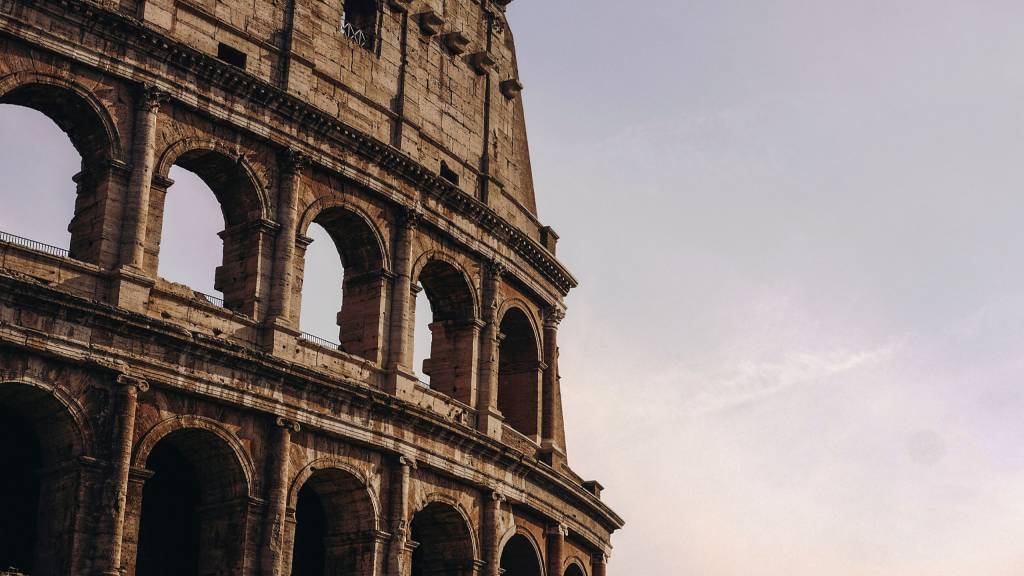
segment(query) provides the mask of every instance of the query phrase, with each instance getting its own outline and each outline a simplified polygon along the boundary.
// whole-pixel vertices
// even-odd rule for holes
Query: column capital
[[[565,525],[560,523],[548,525],[545,531],[546,534],[552,536],[560,536],[564,538],[568,536],[568,527]]]
[[[550,306],[544,310],[544,327],[547,329],[556,329],[565,317],[565,310],[556,306]]]
[[[116,381],[117,384],[123,387],[134,387],[140,392],[145,392],[149,390],[149,385],[147,381],[143,379],[127,375],[122,373],[117,376]]]
[[[503,276],[507,274],[509,270],[507,266],[496,258],[488,258],[485,263],[485,267],[491,279],[499,282]]]
[[[418,207],[403,207],[400,208],[397,220],[400,227],[406,230],[414,230],[419,226],[423,218],[423,214]]]
[[[310,163],[310,157],[304,153],[290,147],[280,151],[278,156],[283,174],[294,175],[299,175],[307,168]]]
[[[591,560],[592,564],[597,565],[602,565],[607,563],[608,555],[603,551],[601,552],[596,552],[591,555]]]
[[[275,419],[275,426],[286,429],[292,432],[298,433],[301,429],[301,425],[297,422],[280,416]]]
[[[497,503],[499,505],[507,501],[506,496],[496,490],[491,490],[486,493],[485,498],[486,501],[493,502]]]
[[[415,459],[411,457],[403,455],[399,455],[397,459],[397,464],[402,467],[406,467],[410,469],[417,469],[418,465]]]
[[[170,96],[168,92],[152,84],[146,83],[140,86],[137,104],[139,109],[145,111],[154,112],[158,111],[160,105],[169,100]]]

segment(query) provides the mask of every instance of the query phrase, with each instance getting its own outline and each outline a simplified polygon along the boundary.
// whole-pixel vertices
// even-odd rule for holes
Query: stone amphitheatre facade
[[[558,328],[574,278],[555,257],[557,234],[537,219],[514,46],[501,0],[0,0],[0,102],[33,108],[55,121],[81,155],[67,249],[4,234],[0,246],[0,445],[2,451],[0,562],[32,575],[418,575],[604,576],[611,534],[623,523],[600,499],[600,484],[582,480],[567,467],[558,371]],[[194,172],[210,187],[224,214],[223,263],[214,273],[222,301],[158,277],[164,204],[172,165]],[[340,346],[310,339],[298,331],[307,231],[314,222],[328,231],[344,264],[343,306],[338,315]],[[430,360],[413,367],[414,301],[422,289],[432,309]],[[417,372],[430,374],[429,388],[418,381]]]

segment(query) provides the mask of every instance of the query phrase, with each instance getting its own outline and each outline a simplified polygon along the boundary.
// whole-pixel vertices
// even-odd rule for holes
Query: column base
[[[111,273],[110,303],[115,306],[143,314],[147,306],[151,290],[155,283],[154,279],[145,275],[142,270],[132,267],[121,267]]]
[[[291,357],[292,353],[297,347],[301,332],[292,327],[290,323],[278,317],[267,319],[260,328],[259,341],[258,345],[261,351],[283,357]]]
[[[403,367],[398,367],[390,370],[386,377],[384,387],[384,391],[396,397],[406,399],[411,398],[416,387],[419,381],[417,377],[414,373]]]
[[[489,408],[483,411],[478,411],[477,416],[477,428],[479,432],[493,439],[500,440],[502,436],[502,430],[504,421],[504,417],[500,412],[493,408]]]

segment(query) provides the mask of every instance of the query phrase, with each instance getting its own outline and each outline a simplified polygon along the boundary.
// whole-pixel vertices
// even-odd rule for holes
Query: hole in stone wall
[[[460,184],[459,183],[459,177],[457,173],[449,167],[449,165],[445,161],[441,161],[440,176],[446,180],[456,185]]]
[[[306,248],[302,287],[300,321],[300,327],[302,331],[332,342],[339,341],[339,328],[336,316],[342,306],[343,298],[343,282],[345,271],[338,251],[328,232],[319,224],[314,223],[309,226],[307,235],[313,242]]]
[[[242,51],[222,43],[218,43],[218,59],[242,69],[245,69],[247,60],[247,55]]]
[[[371,50],[375,47],[378,8],[376,0],[344,0],[341,29],[350,39],[366,49]]]
[[[76,198],[76,183],[72,180],[82,168],[82,159],[65,133],[45,114],[22,106],[0,105],[0,170],[3,176],[0,180],[0,231],[5,232],[61,248],[69,248],[72,237],[68,229],[74,215]]]
[[[0,407],[0,457],[4,463],[4,471],[0,478],[0,569],[12,567],[27,574],[32,573],[34,566],[40,494],[36,474],[41,465],[41,453],[37,437],[22,416],[13,410]]]
[[[184,284],[197,291],[219,297],[223,295],[215,286],[215,271],[223,259],[223,242],[218,235],[226,227],[220,205],[213,191],[197,174],[175,165],[169,173],[174,183],[166,192],[162,218],[151,218],[151,223],[162,222],[163,229],[160,235],[158,275],[166,279]],[[162,194],[157,189],[153,194]]]

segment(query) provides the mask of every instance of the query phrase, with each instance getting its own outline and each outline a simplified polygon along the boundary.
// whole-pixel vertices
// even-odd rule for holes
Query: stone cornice
[[[141,51],[151,53],[156,60],[182,69],[262,108],[283,116],[306,132],[321,137],[332,138],[363,157],[388,170],[472,221],[509,247],[528,262],[564,296],[578,285],[578,281],[555,257],[524,232],[500,216],[483,202],[465,193],[395,147],[382,142],[272,84],[145,26],[138,20],[109,10],[90,0],[45,0],[41,2],[16,1],[34,6],[45,3],[53,5],[66,13],[75,13],[88,20],[90,31],[106,34]]]

